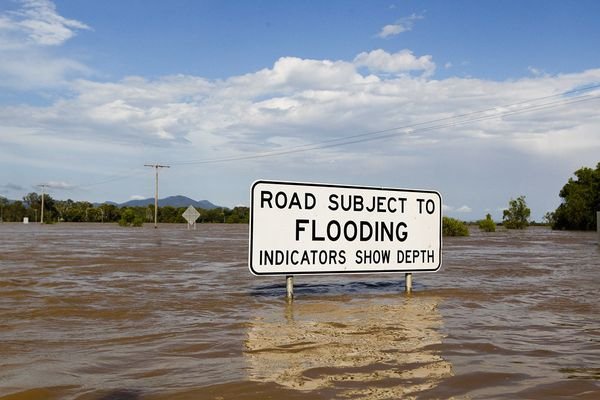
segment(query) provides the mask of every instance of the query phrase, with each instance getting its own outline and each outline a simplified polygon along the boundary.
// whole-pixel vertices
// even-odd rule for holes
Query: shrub
[[[496,224],[495,223],[492,219],[490,214],[489,213],[486,215],[486,219],[478,221],[478,225],[481,230],[485,232],[495,232],[496,228]]]
[[[443,236],[469,236],[469,231],[467,226],[465,222],[453,218],[447,217],[443,217],[442,226],[442,230]]]

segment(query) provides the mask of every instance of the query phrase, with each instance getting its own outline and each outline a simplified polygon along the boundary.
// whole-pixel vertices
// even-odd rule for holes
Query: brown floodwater
[[[413,275],[414,293],[405,295],[403,274],[296,277],[294,303],[285,302],[285,277],[253,277],[247,268],[248,227],[244,225],[204,224],[187,231],[185,224],[123,229],[113,224],[61,224],[44,226],[0,223],[0,399],[158,400],[163,399],[466,399],[571,399],[600,399],[600,246],[595,232],[554,232],[543,228],[485,233],[474,230],[470,237],[444,240],[444,264],[438,273]]]

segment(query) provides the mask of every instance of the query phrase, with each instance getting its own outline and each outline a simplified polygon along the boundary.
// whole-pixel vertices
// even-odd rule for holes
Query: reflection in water
[[[249,327],[245,345],[249,379],[257,381],[274,382],[292,389],[315,390],[334,388],[337,396],[367,396],[372,399],[385,398],[395,398],[435,387],[440,381],[452,374],[451,365],[440,356],[434,348],[443,340],[439,329],[442,322],[437,307],[438,299],[429,297],[396,297],[379,299],[369,298],[347,302],[334,300],[314,302],[304,299],[288,305],[282,315],[261,315],[254,318]]]

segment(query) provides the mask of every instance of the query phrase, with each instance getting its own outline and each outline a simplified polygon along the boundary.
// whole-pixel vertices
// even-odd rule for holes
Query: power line
[[[477,122],[509,116],[538,111],[588,101],[600,99],[600,96],[580,95],[572,97],[565,97],[573,94],[585,92],[600,88],[600,84],[597,84],[551,95],[522,101],[457,115],[423,122],[363,133],[301,145],[289,147],[281,150],[247,155],[218,158],[214,159],[173,162],[172,165],[183,165],[206,164],[247,160],[279,156],[353,144],[383,139],[398,135],[403,130],[411,133],[417,133],[470,124]],[[516,110],[497,112],[498,109],[513,108],[523,104],[527,104],[557,97],[562,97],[558,100],[539,104],[530,105]],[[492,111],[496,111],[496,114],[486,114]],[[480,113],[485,115],[477,117]]]
[[[113,175],[107,179],[94,182],[76,186],[79,188],[84,188],[110,183],[121,180],[129,178],[136,175],[141,175],[143,171],[141,170],[143,169],[135,169],[130,173],[117,175]]]
[[[201,160],[196,160],[173,162],[168,165],[146,164],[147,167],[154,167],[158,177],[158,168],[167,168],[171,165],[196,165],[251,160],[299,153],[385,139],[404,133],[409,134],[420,133],[466,125],[488,120],[528,113],[600,99],[598,95],[585,94],[600,88],[600,83],[597,83],[554,94],[520,101],[436,119],[379,130],[366,132],[300,145],[287,147],[281,150],[244,155]],[[131,173],[117,176],[100,181],[78,186],[81,187],[89,187],[113,182],[141,174],[141,170],[135,170]],[[539,101],[552,100],[540,104]],[[155,206],[157,203],[157,192],[155,198]],[[158,193],[158,181],[155,188]],[[513,108],[526,105],[518,109]],[[507,111],[497,111],[504,109]]]

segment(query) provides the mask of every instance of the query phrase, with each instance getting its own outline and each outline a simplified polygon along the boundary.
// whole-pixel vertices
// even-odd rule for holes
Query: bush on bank
[[[466,223],[457,219],[449,217],[443,217],[442,224],[442,232],[443,236],[469,236],[469,232],[468,227]]]

